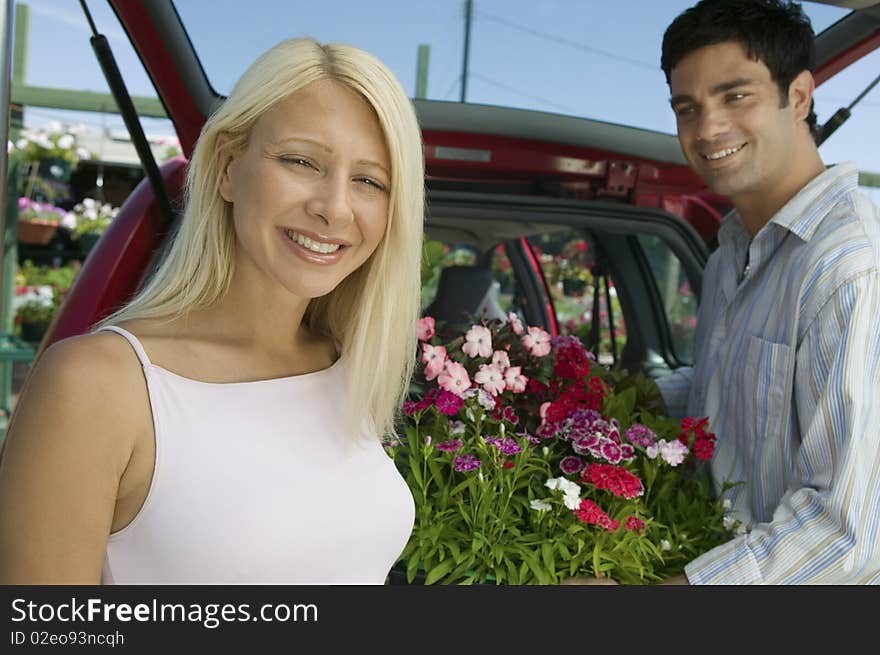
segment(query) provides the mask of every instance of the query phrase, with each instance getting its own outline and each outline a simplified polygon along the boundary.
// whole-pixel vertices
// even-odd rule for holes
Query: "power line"
[[[656,72],[660,69],[659,64],[652,64],[622,56],[618,54],[588,46],[556,35],[531,28],[498,16],[491,15],[476,9],[475,14],[479,17],[495,22],[510,28],[553,43],[573,48],[586,53],[607,58],[641,68]]]
[[[542,103],[570,114],[578,115],[578,110],[562,105],[553,102],[542,97],[525,93],[517,89],[491,79],[474,71],[470,71],[470,76],[480,80],[488,84],[507,91]]]

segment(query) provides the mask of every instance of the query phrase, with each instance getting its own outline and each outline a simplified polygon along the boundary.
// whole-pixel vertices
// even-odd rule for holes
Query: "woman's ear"
[[[235,178],[237,156],[232,153],[230,146],[230,136],[226,133],[222,133],[217,137],[216,144],[216,149],[220,173],[219,188],[220,194],[223,199],[228,202],[232,202]]]
[[[810,71],[804,70],[793,79],[789,87],[788,99],[794,113],[795,118],[799,121],[806,119],[811,110],[813,95],[815,88],[815,81]]]

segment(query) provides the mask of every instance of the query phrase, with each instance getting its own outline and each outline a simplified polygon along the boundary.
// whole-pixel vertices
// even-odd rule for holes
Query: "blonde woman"
[[[413,502],[407,487],[382,448],[378,436],[389,432],[411,373],[419,298],[419,259],[423,226],[423,161],[420,133],[411,103],[393,75],[373,56],[352,47],[295,38],[270,49],[252,65],[204,128],[188,170],[186,207],[178,232],[164,262],[138,296],[89,334],[61,341],[49,348],[36,366],[10,426],[0,472],[0,582],[9,584],[194,583],[381,584],[407,541],[413,522]]]

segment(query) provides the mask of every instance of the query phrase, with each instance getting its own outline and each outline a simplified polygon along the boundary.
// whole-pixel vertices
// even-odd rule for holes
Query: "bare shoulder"
[[[140,364],[130,345],[121,337],[110,332],[71,337],[52,345],[42,354],[29,377],[6,434],[0,468],[0,582],[41,584],[52,583],[93,584],[99,580],[107,536],[111,530],[120,483],[149,419],[149,409]]]
[[[144,382],[140,364],[134,351],[127,341],[117,334],[102,332],[68,338],[55,343],[42,353],[27,381],[10,425],[7,444],[11,449],[20,433],[29,434],[28,440],[49,440],[63,431],[65,441],[82,447],[87,445],[106,449],[106,453],[126,460],[133,446],[141,415],[149,409],[144,406]]]

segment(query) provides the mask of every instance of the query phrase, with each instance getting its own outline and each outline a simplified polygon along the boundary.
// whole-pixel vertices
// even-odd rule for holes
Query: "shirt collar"
[[[822,219],[841,196],[858,188],[858,170],[855,162],[846,162],[828,168],[814,178],[783,206],[768,222],[791,232],[804,241],[808,241],[815,232]],[[747,243],[752,240],[737,211],[733,210],[723,218],[718,233],[719,244],[726,242]]]
[[[828,168],[808,183],[776,213],[770,222],[790,231],[804,241],[809,241],[828,211],[838,202],[841,196],[856,190],[858,186],[858,170],[854,162],[846,162]]]

